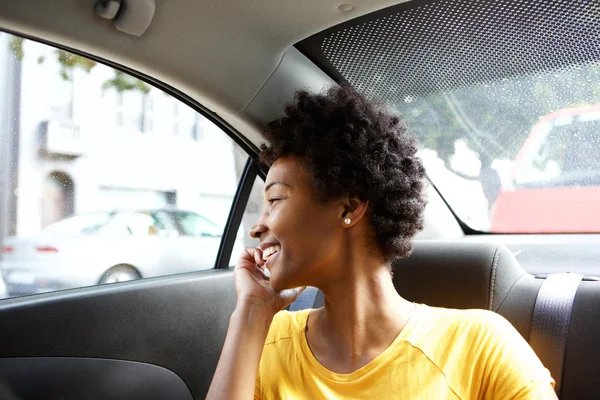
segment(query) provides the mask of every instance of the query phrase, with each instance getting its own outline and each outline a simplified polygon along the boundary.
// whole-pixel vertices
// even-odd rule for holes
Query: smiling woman
[[[531,348],[507,320],[489,311],[442,309],[409,302],[399,295],[392,282],[391,261],[411,254],[413,237],[423,226],[425,178],[423,165],[417,157],[417,142],[409,136],[399,118],[346,86],[332,88],[321,94],[297,93],[295,102],[286,108],[284,117],[269,124],[265,134],[268,144],[261,145],[261,161],[270,166],[264,193],[264,210],[249,235],[261,242],[257,248],[246,248],[235,266],[235,282],[238,299],[208,398],[217,399],[346,398],[459,398],[463,399],[496,398],[556,398],[552,389],[554,382]],[[326,304],[321,309],[290,312],[281,310],[294,301],[305,286],[315,286],[323,292]]]

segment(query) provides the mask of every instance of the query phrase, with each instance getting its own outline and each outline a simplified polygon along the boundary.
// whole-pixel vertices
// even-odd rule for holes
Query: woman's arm
[[[265,341],[273,318],[276,313],[294,301],[304,288],[285,290],[278,292],[272,289],[268,277],[263,273],[261,268],[264,264],[261,250],[254,248],[245,249],[236,265],[234,273],[235,283],[238,300],[236,307],[230,319],[230,323],[220,359],[206,399],[215,400],[228,399],[241,400],[254,398],[255,385],[260,359]]]
[[[254,394],[256,378],[263,346],[273,317],[271,312],[263,308],[245,302],[238,304],[231,317],[228,332],[218,365],[208,394],[207,399],[252,399]]]

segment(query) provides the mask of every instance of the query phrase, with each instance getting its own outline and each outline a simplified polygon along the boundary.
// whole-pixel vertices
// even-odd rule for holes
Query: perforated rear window
[[[314,35],[297,44],[297,48],[337,81],[348,83],[369,97],[385,101],[405,118],[411,132],[418,136],[422,145],[422,156],[430,178],[461,220],[475,229],[502,232],[600,232],[600,218],[593,203],[600,199],[600,169],[567,169],[566,165],[593,165],[584,160],[553,159],[557,152],[547,151],[548,127],[564,126],[555,132],[570,131],[569,148],[587,148],[585,152],[561,152],[567,158],[582,156],[600,158],[600,132],[579,132],[590,124],[578,123],[600,114],[600,2],[587,0],[439,0],[435,1],[411,1],[354,19]],[[525,187],[517,177],[527,177]]]
[[[298,47],[312,57],[327,70],[365,93],[394,102],[402,102],[407,98],[426,95],[432,92],[446,91],[465,86],[510,78],[521,75],[552,74],[560,70],[578,68],[583,64],[600,60],[600,2],[587,0],[556,0],[542,1],[514,0],[480,1],[444,0],[440,1],[414,1],[387,9],[327,30],[300,43]]]

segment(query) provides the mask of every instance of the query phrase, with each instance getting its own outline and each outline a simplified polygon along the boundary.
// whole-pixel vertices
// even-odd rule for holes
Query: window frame
[[[229,216],[224,229],[223,235],[216,258],[215,269],[224,269],[229,268],[229,263],[234,245],[237,237],[237,233],[242,221],[243,216],[247,206],[255,180],[261,175],[260,178],[264,179],[265,175],[261,170],[258,163],[249,157],[247,160],[240,179],[240,184],[234,196]]]

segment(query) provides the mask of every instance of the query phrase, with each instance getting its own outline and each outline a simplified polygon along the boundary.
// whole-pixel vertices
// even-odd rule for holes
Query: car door
[[[111,68],[95,65],[89,72],[61,64],[61,55],[91,66],[91,60],[19,37],[0,32],[0,46],[20,45],[21,57],[10,51],[2,53],[3,62],[16,63],[21,103],[10,116],[21,124],[2,138],[15,165],[19,192],[2,190],[2,212],[12,216],[2,228],[10,235],[31,235],[42,229],[45,218],[39,195],[48,176],[60,176],[72,197],[67,214],[85,213],[103,209],[134,214],[162,199],[169,209],[185,208],[209,216],[224,229],[210,246],[186,246],[198,250],[191,258],[210,260],[210,269],[178,275],[183,258],[171,260],[150,272],[135,263],[135,258],[117,265],[99,259],[66,258],[75,265],[78,274],[120,268],[139,269],[140,280],[93,286],[77,284],[60,262],[45,266],[64,278],[61,290],[20,297],[10,293],[0,301],[0,397],[17,399],[64,398],[110,399],[181,399],[202,398],[208,390],[235,302],[231,254],[252,188],[256,186],[259,170],[252,158],[256,150],[234,140],[227,131],[170,95]],[[145,245],[129,248],[137,253],[152,253],[161,232],[149,231],[149,237],[138,238]],[[125,248],[128,242],[122,238],[98,237],[96,250],[111,254],[116,239]],[[187,253],[177,249],[179,237],[166,235],[174,253]],[[102,201],[110,190],[111,202]],[[134,82],[135,90],[122,82]],[[1,96],[15,96],[11,91]]]

